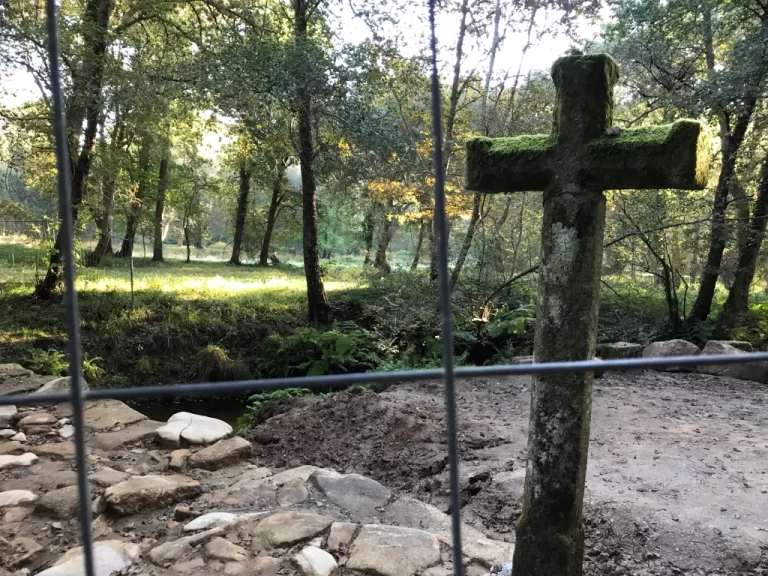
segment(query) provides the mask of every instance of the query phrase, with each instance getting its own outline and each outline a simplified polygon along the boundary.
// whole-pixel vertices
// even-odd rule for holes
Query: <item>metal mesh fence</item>
[[[276,390],[296,387],[323,389],[359,384],[387,383],[396,384],[415,381],[440,380],[444,382],[450,480],[453,551],[453,569],[455,576],[462,574],[459,474],[455,401],[456,380],[476,377],[532,375],[550,372],[583,372],[648,369],[768,361],[768,353],[692,356],[545,363],[537,364],[454,368],[451,310],[447,248],[444,185],[442,177],[442,146],[440,96],[434,14],[436,0],[429,0],[432,59],[432,104],[435,174],[435,210],[436,230],[439,237],[438,250],[442,352],[442,369],[414,370],[357,374],[299,377],[102,390],[81,390],[81,356],[78,303],[75,285],[75,253],[73,247],[73,216],[71,200],[69,155],[66,135],[59,63],[60,59],[55,0],[47,0],[50,70],[58,172],[59,210],[61,221],[61,248],[64,259],[65,304],[71,384],[71,392],[44,395],[0,397],[0,405],[35,405],[71,402],[75,430],[76,464],[79,500],[79,517],[86,575],[94,576],[93,537],[91,527],[91,504],[83,413],[85,401],[103,399],[145,399],[162,397],[199,396]]]

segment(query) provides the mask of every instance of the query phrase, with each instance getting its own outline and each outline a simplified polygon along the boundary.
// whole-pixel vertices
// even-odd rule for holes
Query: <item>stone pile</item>
[[[154,422],[119,401],[88,402],[85,412],[88,442],[97,576],[143,574],[148,576],[221,574],[329,576],[373,574],[380,576],[447,576],[452,574],[450,517],[426,503],[396,493],[371,478],[308,466],[274,471],[254,464],[251,443],[232,435],[232,427],[221,421],[187,413],[176,414],[166,423]],[[82,576],[82,549],[78,547],[78,501],[69,405],[49,408],[11,408],[0,413],[0,447],[0,576],[9,574],[51,576]],[[464,561],[467,576],[484,576],[495,565],[499,570],[512,559],[513,544],[488,539],[472,526],[463,526]],[[47,382],[17,366],[0,365],[0,395],[22,391],[30,394]],[[22,440],[13,440],[20,432],[26,435]]]

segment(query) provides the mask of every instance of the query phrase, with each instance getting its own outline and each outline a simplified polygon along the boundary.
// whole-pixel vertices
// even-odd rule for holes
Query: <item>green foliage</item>
[[[27,361],[27,366],[36,373],[47,375],[62,376],[66,375],[69,367],[65,354],[53,348],[46,350],[42,350],[34,349],[30,351],[30,355]]]
[[[232,360],[224,349],[215,345],[208,345],[194,356],[191,372],[192,378],[198,381],[205,382],[214,382],[240,380],[248,378],[248,371],[243,364]]]
[[[274,377],[333,374],[363,372],[375,369],[383,359],[382,352],[372,339],[370,334],[360,330],[355,330],[345,333],[336,329],[325,332],[312,328],[305,328],[285,337],[278,335],[269,336],[264,343],[260,360],[257,365],[258,372],[265,377]]]
[[[90,359],[86,353],[83,359],[83,376],[90,386],[96,386],[100,385],[105,374],[104,369],[97,363],[102,361],[102,358],[96,357]]]
[[[331,396],[333,392],[326,392],[316,393],[309,389],[305,388],[289,388],[270,392],[254,394],[247,399],[247,406],[243,415],[238,418],[235,424],[235,434],[239,435],[248,428],[260,424],[262,420],[262,412],[266,405],[271,402],[286,399],[305,397],[311,397],[326,398]]]

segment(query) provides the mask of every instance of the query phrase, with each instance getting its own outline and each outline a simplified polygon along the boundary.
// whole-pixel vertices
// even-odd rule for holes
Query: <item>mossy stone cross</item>
[[[617,63],[607,54],[568,56],[557,60],[551,71],[557,93],[552,134],[504,138],[474,138],[467,143],[466,188],[490,193],[543,190],[543,213],[534,351],[536,362],[590,360],[595,354],[605,212],[604,190],[654,188],[703,189],[707,182],[711,144],[705,127],[696,121],[682,120],[672,124],[619,131],[612,127],[613,89],[618,77]],[[584,539],[582,512],[592,401],[593,373],[547,373],[533,377],[527,468],[522,515],[518,521],[513,576],[578,576],[582,574]]]

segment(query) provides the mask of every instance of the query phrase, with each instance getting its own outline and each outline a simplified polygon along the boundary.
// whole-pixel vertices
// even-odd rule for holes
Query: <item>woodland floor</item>
[[[588,575],[768,574],[768,389],[754,383],[705,375],[645,372],[604,376],[595,387],[586,501]],[[310,464],[365,474],[448,510],[442,388],[436,383],[417,383],[392,387],[378,394],[371,391],[338,394],[328,399],[299,399],[281,407],[285,411],[249,432],[261,466],[286,466]],[[460,383],[458,402],[462,472],[463,519],[496,538],[512,540],[524,483],[530,380],[527,376],[498,379],[477,379]]]

